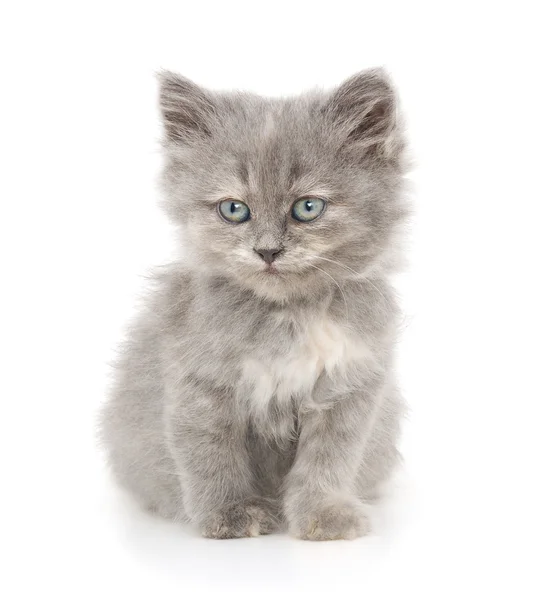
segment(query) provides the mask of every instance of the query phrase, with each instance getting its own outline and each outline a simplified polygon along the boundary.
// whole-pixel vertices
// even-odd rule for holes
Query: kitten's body
[[[393,381],[391,358],[397,320],[397,307],[386,277],[394,231],[405,211],[400,196],[399,150],[392,121],[376,143],[369,144],[370,132],[384,117],[356,108],[369,121],[364,137],[347,148],[343,140],[355,129],[344,129],[335,110],[348,94],[332,99],[319,96],[276,104],[253,97],[213,96],[177,77],[166,76],[161,100],[167,127],[166,195],[170,212],[183,226],[189,256],[158,274],[157,285],[137,323],[133,326],[119,363],[115,390],[103,414],[103,434],[115,475],[146,506],[169,518],[190,519],[210,537],[235,537],[269,532],[286,521],[295,535],[311,539],[349,538],[365,533],[368,524],[360,501],[375,495],[377,485],[388,476],[397,459],[396,443],[403,406]],[[332,202],[318,224],[295,225],[285,216],[293,199],[320,189]],[[253,223],[234,225],[224,223],[208,209],[213,199],[242,195],[253,211]],[[278,271],[265,271],[251,247],[282,243]],[[376,73],[363,74],[366,94],[384,80]],[[339,220],[352,212],[359,225],[345,231]],[[324,137],[312,145],[309,114]],[[332,119],[332,132],[318,119]],[[342,131],[337,147],[333,141],[337,130]],[[308,145],[299,151],[298,138]]]

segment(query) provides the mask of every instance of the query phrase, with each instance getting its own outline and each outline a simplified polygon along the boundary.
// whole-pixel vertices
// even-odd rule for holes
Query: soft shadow
[[[174,523],[144,511],[124,492],[117,490],[107,505],[108,517],[126,551],[132,555],[137,563],[169,575],[180,581],[222,586],[230,583],[237,586],[253,585],[267,581],[269,586],[304,585],[309,578],[328,572],[330,576],[342,577],[356,569],[363,571],[370,569],[385,554],[406,523],[409,509],[410,489],[403,477],[399,477],[390,485],[383,502],[370,506],[373,531],[369,536],[354,541],[308,542],[294,539],[285,534],[280,534],[234,540],[211,540],[202,538],[194,526]],[[271,581],[274,572],[282,573],[282,582]]]

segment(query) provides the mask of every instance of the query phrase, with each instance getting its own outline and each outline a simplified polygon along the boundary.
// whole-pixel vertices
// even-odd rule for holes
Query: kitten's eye
[[[292,217],[298,221],[303,222],[308,222],[313,220],[320,216],[325,209],[326,203],[323,199],[314,197],[309,197],[305,198],[301,198],[295,202],[292,208]]]
[[[250,217],[250,209],[246,204],[237,200],[229,199],[219,203],[218,210],[221,216],[226,220],[233,223],[241,223],[247,221]]]

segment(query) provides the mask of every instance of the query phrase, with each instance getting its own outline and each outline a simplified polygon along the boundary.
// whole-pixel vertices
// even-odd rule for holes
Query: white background
[[[541,2],[319,2],[134,2],[3,2],[0,17],[0,103],[1,384],[0,414],[2,598],[201,598],[214,591],[223,597],[342,598],[545,598],[546,530],[545,459],[545,217],[544,164],[546,159],[544,29]],[[400,378],[411,408],[403,442],[406,466],[386,504],[373,512],[374,534],[354,542],[308,543],[280,536],[231,541],[202,540],[194,532],[141,513],[107,476],[95,440],[95,415],[106,393],[109,361],[150,266],[166,260],[171,248],[170,228],[156,207],[159,128],[154,71],[162,67],[178,71],[204,85],[219,89],[240,88],[272,95],[292,94],[314,85],[332,86],[359,69],[386,64],[399,86],[417,165],[413,173],[416,212],[408,273],[398,280],[407,318],[400,348]]]

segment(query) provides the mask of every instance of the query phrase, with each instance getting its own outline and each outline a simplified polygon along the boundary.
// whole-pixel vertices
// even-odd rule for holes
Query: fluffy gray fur
[[[164,206],[180,231],[181,258],[157,274],[156,282],[138,319],[130,328],[117,365],[114,390],[102,413],[101,431],[114,475],[145,507],[171,519],[192,521],[206,537],[227,538],[259,535],[287,526],[293,535],[310,540],[349,539],[366,533],[369,528],[364,502],[374,496],[399,459],[396,447],[403,402],[394,383],[392,357],[399,313],[388,276],[396,262],[397,234],[407,214],[403,191],[403,141],[394,91],[383,70],[371,70],[359,73],[331,92],[311,92],[296,98],[268,99],[246,93],[214,93],[170,72],[160,74],[160,102],[164,125]],[[328,207],[317,220],[304,224],[291,218],[291,206],[299,197],[325,198]],[[250,206],[251,219],[241,224],[226,223],[217,212],[219,200],[237,198]],[[271,268],[254,249],[282,249]]]

